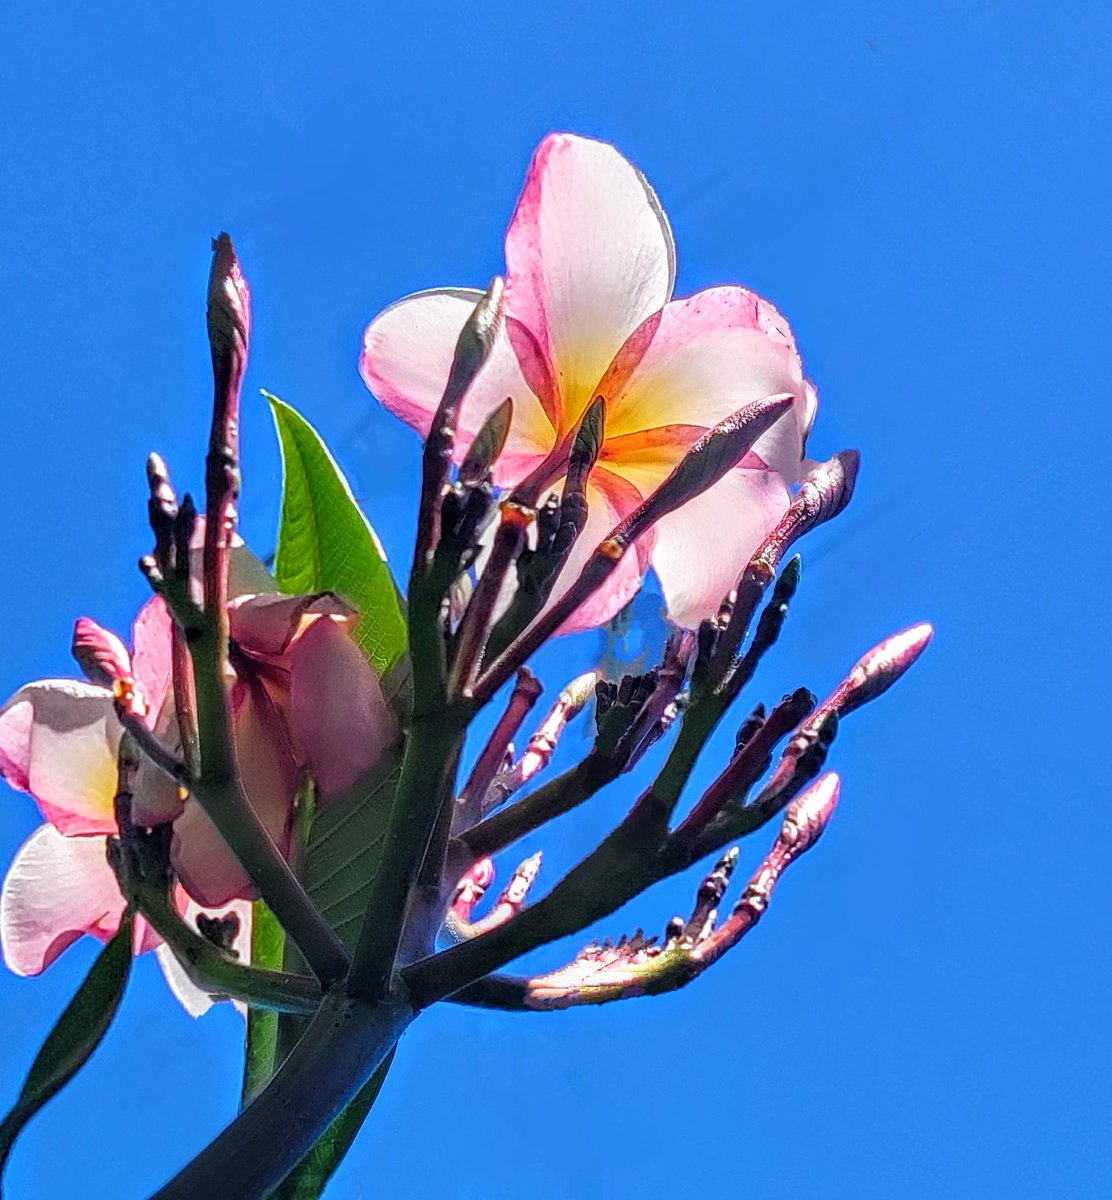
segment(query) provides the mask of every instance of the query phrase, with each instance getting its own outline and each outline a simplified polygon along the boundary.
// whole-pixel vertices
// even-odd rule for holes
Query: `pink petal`
[[[121,731],[114,710],[111,694],[103,688],[73,680],[47,680],[26,685],[0,709],[0,773],[12,787],[30,792],[44,816],[64,834],[114,833],[116,827],[113,812],[117,770],[116,760]]]
[[[245,793],[281,852],[288,849],[288,826],[292,803],[299,781],[300,769],[283,720],[262,686],[254,686],[235,716],[236,756]],[[172,859],[184,887],[196,901],[206,907],[220,907],[235,899],[254,899],[254,887],[241,865],[197,802],[191,798],[174,824]]]
[[[792,483],[799,479],[803,435],[814,415],[815,394],[804,378],[788,325],[772,306],[741,287],[718,287],[666,305],[647,348],[636,335],[611,364],[598,388],[608,399],[605,430],[609,438],[676,424],[711,427],[752,401],[780,393],[794,393],[798,398],[796,406],[753,446],[757,456]]]
[[[240,648],[248,653],[261,656],[278,657],[286,653],[295,637],[312,616],[341,617],[347,627],[354,628],[358,615],[355,609],[334,593],[325,592],[313,595],[287,596],[275,594],[240,597],[229,605],[230,634]]]
[[[440,289],[413,294],[382,311],[367,328],[359,367],[364,381],[385,407],[425,437],[442,396],[452,362],[458,335],[482,292],[464,289]],[[460,458],[488,415],[509,396],[514,400],[514,413],[510,433],[500,461],[500,482],[515,482],[553,446],[554,431],[537,398],[526,383],[504,332],[485,366],[469,390],[461,407],[457,454]]]
[[[131,808],[132,820],[138,825],[151,827],[173,822],[181,813],[185,804],[180,787],[144,756],[138,766]],[[154,735],[168,749],[180,757],[182,748],[179,724],[172,694],[167,694],[153,726]]]
[[[242,963],[250,963],[252,904],[246,901],[237,901],[219,910],[205,910],[180,889],[176,901],[184,921],[195,931],[197,915],[202,914],[212,917],[221,917],[234,913],[239,920],[239,929],[232,943],[232,950]],[[169,946],[162,944],[157,951],[157,958],[171,991],[190,1015],[196,1018],[208,1011],[215,1002],[214,997],[194,984]],[[236,1007],[242,1011],[242,1006],[237,1003]]]
[[[398,738],[398,725],[384,697],[377,676],[358,646],[340,624],[328,617],[316,621],[297,639],[290,654],[290,721],[293,734],[302,749],[323,799],[334,797],[348,789],[374,765]]]
[[[682,626],[695,629],[701,620],[714,614],[751,555],[787,507],[790,496],[781,478],[776,472],[738,468],[729,472],[719,483],[658,523],[656,544],[651,563],[661,583],[671,620]]]
[[[117,636],[101,626],[90,618],[80,617],[75,622],[71,646],[72,654],[90,681],[101,687],[109,687],[117,680],[131,677],[131,660],[126,648]]]
[[[105,836],[65,837],[50,824],[39,827],[21,847],[4,881],[0,901],[0,938],[5,962],[12,971],[23,976],[39,974],[85,932],[106,941],[117,929],[126,904],[106,857]]]
[[[644,320],[662,308],[671,295],[675,271],[674,243],[658,199],[640,173],[611,145],[566,134],[547,136],[535,152],[506,237],[507,282],[506,309],[508,319],[517,319],[531,331],[554,370],[563,403],[561,434],[573,425],[596,392],[598,381],[624,341]]]
[[[234,533],[229,554],[229,597],[234,598],[241,595],[273,592],[277,590],[275,581],[263,563],[247,548],[239,535]],[[199,514],[196,520],[190,543],[190,558],[191,590],[198,601],[201,597],[201,583],[203,568],[203,550],[206,521],[204,514]]]
[[[558,600],[577,578],[590,555],[618,522],[640,503],[642,497],[633,486],[607,470],[597,467],[592,473],[587,495],[588,519],[553,589],[549,605]],[[611,620],[636,594],[648,569],[656,532],[650,531],[625,556],[609,579],[557,632],[564,634],[599,626]]]
[[[145,603],[132,625],[132,673],[136,684],[147,704],[152,722],[160,710],[172,684],[172,621],[163,599],[156,597]]]

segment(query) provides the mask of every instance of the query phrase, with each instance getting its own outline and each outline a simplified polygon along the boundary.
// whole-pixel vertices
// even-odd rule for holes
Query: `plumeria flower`
[[[163,601],[155,598],[143,608],[133,627],[133,654],[112,634],[85,617],[75,627],[75,655],[94,682],[60,679],[27,684],[0,709],[0,774],[12,787],[31,793],[47,821],[19,851],[5,881],[0,906],[0,939],[7,964],[21,975],[39,973],[84,932],[105,939],[117,929],[125,905],[106,857],[106,838],[116,832],[114,801],[121,728],[114,705],[122,687],[147,726],[173,750],[181,745],[170,674],[172,626]],[[273,593],[239,596],[230,604],[230,679],[235,750],[246,794],[280,848],[287,849],[293,799],[307,771],[313,778],[322,804],[343,793],[376,763],[399,733],[373,670],[351,637],[356,612],[332,593],[291,598]],[[139,825],[174,824],[171,859],[182,886],[177,897],[179,910],[224,910],[230,903],[253,899],[252,883],[201,809],[153,765],[144,761],[137,775],[132,816]],[[137,923],[136,952],[151,948],[158,941],[142,921]],[[263,568],[242,570],[237,577],[257,585]],[[184,990],[183,977],[171,976],[176,991]]]
[[[818,401],[806,379],[788,325],[772,305],[740,286],[717,287],[674,301],[675,253],[668,222],[654,193],[637,170],[608,144],[566,134],[546,137],[535,153],[506,236],[505,334],[465,398],[460,425],[461,454],[493,409],[511,396],[514,413],[505,449],[496,466],[495,481],[506,488],[523,480],[573,430],[595,395],[605,400],[605,443],[589,483],[589,520],[552,594],[557,599],[610,528],[658,486],[701,433],[753,400],[790,393],[797,403],[717,485],[662,521],[564,630],[603,624],[631,599],[650,563],[660,579],[672,621],[691,628],[715,611],[742,567],[789,503],[789,487],[800,479],[804,444]],[[386,407],[423,435],[427,433],[450,367],[457,337],[480,292],[449,287],[417,293],[387,308],[367,326],[360,366],[364,381]]]

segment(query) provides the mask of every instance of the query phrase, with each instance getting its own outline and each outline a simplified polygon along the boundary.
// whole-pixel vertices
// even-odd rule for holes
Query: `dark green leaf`
[[[343,595],[361,614],[355,637],[381,677],[403,655],[406,645],[406,628],[399,597],[377,537],[355,501],[347,482],[316,431],[288,405],[267,394],[280,441],[283,461],[283,493],[275,569],[278,586],[285,594],[305,594],[328,589]]]
[[[400,771],[400,753],[393,750],[371,774],[344,796],[332,802],[318,812],[310,836],[303,877],[307,890],[345,945],[354,949],[373,878],[380,862],[390,810]]]
[[[118,1009],[129,976],[132,959],[132,921],[129,913],[123,920],[118,931],[100,952],[81,986],[47,1037],[32,1065],[17,1101],[0,1126],[0,1168],[2,1172],[13,1145],[26,1123],[79,1071],[103,1039]]]
[[[241,1108],[245,1106],[270,1078],[277,1065],[275,1060],[279,1014],[272,1010],[252,1007],[248,1009],[245,1058],[241,1099]],[[284,931],[268,907],[261,900],[254,902],[252,916],[251,965],[267,969],[282,970],[285,940]]]

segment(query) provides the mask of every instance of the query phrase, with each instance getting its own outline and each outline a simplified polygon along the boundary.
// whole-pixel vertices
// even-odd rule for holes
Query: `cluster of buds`
[[[552,1010],[666,991],[688,984],[759,922],[785,869],[818,841],[836,806],[840,781],[824,767],[841,719],[888,689],[922,653],[932,633],[924,624],[890,636],[862,657],[823,701],[803,687],[741,719],[730,758],[699,796],[687,795],[696,763],[780,635],[801,574],[792,546],[844,510],[854,491],[858,455],[848,450],[809,470],[791,492],[770,461],[798,465],[815,403],[779,314],[747,293],[670,304],[669,237],[633,168],[613,176],[640,196],[665,263],[655,277],[663,307],[626,313],[625,339],[582,403],[559,405],[554,372],[536,366],[559,340],[557,305],[534,305],[551,328],[527,329],[528,289],[492,285],[466,308],[426,424],[416,538],[407,596],[406,686],[391,701],[349,634],[355,616],[346,599],[326,591],[291,598],[235,585],[239,396],[250,332],[249,295],[228,238],[216,242],[208,304],[215,384],[203,527],[190,497],[177,498],[160,458],[147,464],[154,549],[141,563],[165,620],[163,693],[143,694],[122,645],[84,627],[75,643],[79,659],[110,700],[117,771],[106,850],[124,908],[145,920],[201,992],[312,1019],[282,1066],[235,1123],[158,1196],[268,1195],[377,1071],[414,1015],[438,1000],[508,1009]],[[772,498],[747,555],[730,569],[709,610],[664,552],[656,560],[676,625],[656,666],[615,680],[584,674],[566,685],[518,754],[513,746],[543,691],[528,662],[551,637],[607,619],[640,583],[651,547],[674,546],[679,522],[728,486]],[[767,362],[755,395],[702,425],[635,423],[629,398],[659,345],[678,353],[669,322],[712,320]],[[493,858],[593,797],[657,753],[663,762],[616,827],[540,899],[532,899],[542,860],[533,846],[484,915],[477,911],[494,878]],[[387,796],[360,920],[335,921],[304,868],[321,804],[350,793],[368,799]],[[672,919],[660,939],[635,935],[588,946],[569,964],[531,978],[503,973],[515,958],[603,919],[656,883],[717,855],[688,916]],[[549,442],[522,456],[519,395],[474,408],[510,344],[547,399]],[[248,960],[241,915],[197,912],[197,904],[262,899],[295,950],[282,971]],[[10,782],[36,792],[29,699],[0,711],[0,761]],[[587,754],[556,777],[542,780],[565,726],[594,701],[596,731]],[[207,889],[182,852],[188,822],[201,823],[232,869]],[[740,839],[779,823],[771,848],[722,921]],[[538,154],[539,197],[559,155],[613,155],[579,139],[550,139]],[[505,694],[504,708],[464,774],[467,735],[481,711]],[[372,855],[364,823],[352,819],[340,835],[344,862]],[[618,477],[656,463],[640,491]]]

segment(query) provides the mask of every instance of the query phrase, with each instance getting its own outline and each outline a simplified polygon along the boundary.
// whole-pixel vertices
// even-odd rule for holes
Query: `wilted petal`
[[[547,136],[535,152],[506,239],[506,314],[529,329],[553,368],[563,404],[561,433],[572,427],[595,392],[595,385],[628,335],[669,300],[674,280],[674,247],[667,221],[656,197],[642,175],[612,145],[566,134]]]
[[[65,837],[51,824],[40,826],[21,847],[5,879],[0,897],[0,939],[6,964],[15,973],[26,976],[40,973],[85,932],[104,940],[116,932],[126,904],[106,857],[106,838],[102,836]]]
[[[652,561],[667,602],[670,619],[682,626],[695,629],[700,621],[714,614],[749,559],[787,507],[791,496],[779,474],[770,471],[735,468],[706,492],[659,521]]]
[[[760,459],[792,482],[799,478],[804,432],[814,417],[815,391],[803,381],[801,365],[787,324],[772,306],[744,288],[721,286],[666,305],[646,349],[635,336],[610,366],[598,389],[608,400],[606,423],[608,439],[678,423],[710,428],[752,401],[787,392],[797,397],[797,405],[758,440],[753,449]]]
[[[384,406],[425,437],[447,382],[459,333],[483,292],[466,289],[439,289],[414,294],[388,307],[371,322],[365,333],[359,369],[366,384]],[[515,416],[495,475],[503,482],[516,482],[536,459],[545,455],[552,445],[553,429],[538,400],[527,385],[504,331],[486,364],[465,396],[460,412],[456,456],[460,458],[490,413],[508,397],[513,399]]]
[[[290,653],[290,721],[295,740],[301,748],[324,800],[333,797],[346,790],[379,761],[383,754],[397,739],[398,727],[376,675],[360,648],[341,625],[326,617],[314,622],[297,640]]]
[[[218,918],[233,914],[238,918],[239,926],[231,947],[233,954],[244,964],[250,963],[252,904],[247,901],[237,901],[226,907],[215,910],[203,908],[181,891],[177,899],[183,920],[195,931],[198,914]],[[216,1001],[213,997],[194,983],[168,945],[162,943],[157,950],[157,958],[171,991],[190,1015],[196,1018],[208,1011]],[[242,1013],[244,1006],[237,1001],[235,1005]]]
[[[117,752],[122,730],[115,715],[111,694],[105,689],[74,680],[44,680],[24,686],[0,711],[0,773],[12,787],[31,793],[45,817],[64,834],[87,834],[115,832],[113,804],[116,787]]]

